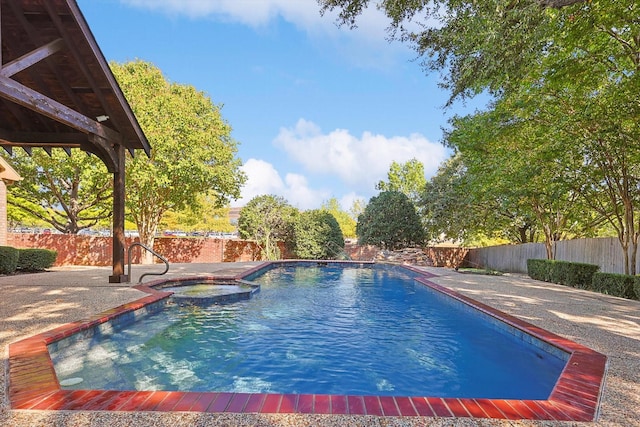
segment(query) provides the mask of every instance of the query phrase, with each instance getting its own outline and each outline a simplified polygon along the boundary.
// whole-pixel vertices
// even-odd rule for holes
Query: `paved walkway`
[[[127,285],[107,283],[112,268],[77,268],[56,268],[49,272],[28,275],[0,276],[0,288],[3,296],[0,305],[0,353],[4,362],[0,374],[4,386],[0,391],[0,425],[20,427],[37,425],[48,426],[190,426],[243,425],[249,426],[326,425],[380,426],[384,425],[483,426],[559,426],[578,424],[547,422],[430,418],[407,417],[403,418],[308,416],[297,414],[213,414],[178,413],[13,411],[8,408],[6,393],[6,346],[10,343],[70,322],[86,318],[111,308],[137,299],[145,295]],[[605,354],[609,357],[609,365],[599,420],[586,426],[640,426],[640,314],[640,302],[627,300],[540,282],[521,276],[488,276],[458,273],[447,269],[427,268],[439,277],[430,280]],[[168,276],[184,276],[208,274],[231,275],[258,263],[238,263],[234,264],[173,264]],[[133,275],[136,280],[146,269],[135,265]],[[145,282],[157,278],[147,276]]]

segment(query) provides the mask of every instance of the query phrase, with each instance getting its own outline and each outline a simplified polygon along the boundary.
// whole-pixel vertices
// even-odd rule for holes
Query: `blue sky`
[[[427,179],[435,173],[439,164],[451,154],[440,144],[442,129],[453,114],[468,111],[473,107],[442,109],[448,95],[437,87],[438,75],[426,75],[407,46],[385,40],[386,18],[375,10],[366,11],[357,29],[338,28],[332,15],[321,17],[316,0],[78,0],[78,4],[107,60],[121,62],[139,59],[155,63],[170,81],[193,86],[209,95],[215,104],[223,104],[222,115],[233,127],[233,138],[239,142],[239,155],[248,178],[240,200],[233,202],[232,206],[241,206],[258,194],[278,194],[300,209],[313,209],[335,196],[347,211],[355,198],[368,199],[377,193],[374,185],[385,177],[392,161],[403,162],[415,157],[424,163]]]

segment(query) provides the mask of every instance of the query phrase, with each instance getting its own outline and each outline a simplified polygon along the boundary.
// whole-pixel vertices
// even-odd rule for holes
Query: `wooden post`
[[[113,194],[113,235],[112,239],[113,253],[112,257],[113,267],[113,273],[109,278],[109,283],[123,283],[128,282],[128,275],[126,275],[124,270],[125,260],[125,236],[124,232],[125,228],[125,150],[122,145],[116,144],[114,148],[117,165],[114,173]]]

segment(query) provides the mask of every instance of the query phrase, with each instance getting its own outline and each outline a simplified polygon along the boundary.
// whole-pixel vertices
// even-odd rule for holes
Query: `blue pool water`
[[[211,391],[493,398],[544,399],[548,397],[565,363],[562,359],[520,339],[435,291],[413,280],[412,273],[383,267],[288,266],[276,268],[250,280],[261,284],[261,290],[252,299],[221,305],[197,306],[172,305],[110,334],[100,334],[62,346],[51,354],[57,374],[64,388],[89,389]]]

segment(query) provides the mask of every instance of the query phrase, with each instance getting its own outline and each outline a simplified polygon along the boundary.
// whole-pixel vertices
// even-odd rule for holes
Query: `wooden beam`
[[[89,139],[90,145],[84,149],[86,151],[92,153],[99,157],[103,162],[109,172],[114,173],[119,172],[120,162],[115,148],[105,139],[95,135],[90,135]],[[122,155],[124,156],[124,151]]]
[[[44,144],[55,147],[71,146],[72,147],[79,147],[88,140],[87,135],[83,133],[75,132],[58,133],[56,132],[39,132],[9,131],[5,129],[0,129],[0,139],[11,145],[22,145],[20,144],[33,145]]]
[[[47,58],[62,49],[65,45],[63,39],[59,38],[24,55],[2,66],[0,70],[0,75],[7,77],[14,75]]]
[[[118,144],[123,140],[119,133],[84,115],[48,97],[13,80],[4,76],[0,76],[0,97],[4,98],[68,126],[84,133],[93,134],[97,135]]]
[[[122,145],[118,145],[113,148],[118,164],[117,166],[118,172],[114,173],[113,187],[113,219],[112,260],[113,266],[112,274],[109,278],[109,283],[123,283],[129,281],[129,277],[125,273],[124,269],[125,261],[125,249],[126,241],[124,233],[125,225],[125,150]]]

